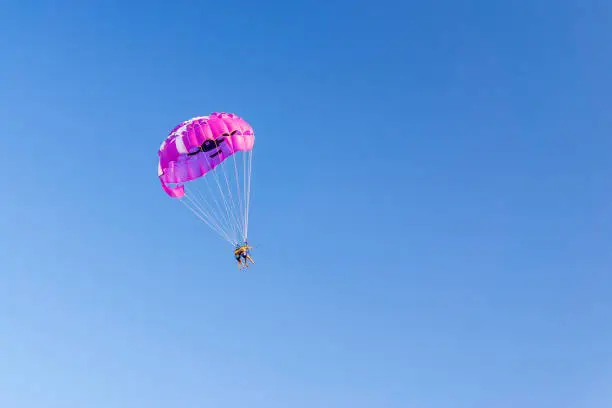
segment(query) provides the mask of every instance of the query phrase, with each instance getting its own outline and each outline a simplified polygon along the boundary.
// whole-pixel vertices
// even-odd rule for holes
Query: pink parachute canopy
[[[184,183],[203,176],[238,151],[248,151],[253,149],[255,138],[253,129],[246,121],[234,114],[213,112],[208,116],[197,117],[183,122],[174,128],[161,145],[158,152],[159,158],[158,175],[164,190],[171,197],[180,198],[185,195]]]

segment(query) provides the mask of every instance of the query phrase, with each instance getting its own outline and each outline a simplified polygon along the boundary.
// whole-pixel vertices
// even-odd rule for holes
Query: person
[[[248,262],[255,263],[251,257],[249,251],[249,250],[253,248],[249,246],[247,242],[242,245],[237,244],[234,251],[234,255],[237,261],[239,270],[244,268],[248,266]]]
[[[239,251],[238,253],[239,249],[238,247],[234,252],[235,257],[238,264],[238,268],[241,269],[242,269],[242,257],[240,252]]]

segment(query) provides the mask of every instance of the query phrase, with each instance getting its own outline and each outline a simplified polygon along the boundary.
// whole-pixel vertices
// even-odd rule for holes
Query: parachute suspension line
[[[231,213],[234,221],[237,228],[237,236],[244,237],[243,231],[244,230],[240,228],[239,213],[237,208],[237,204],[233,197],[232,192],[227,174],[225,167],[227,166],[226,162],[229,160],[225,160],[225,161],[218,165],[217,168],[221,167],[224,177],[226,184],[229,197],[229,202]]]
[[[209,201],[204,198],[206,194],[200,191],[199,184],[201,184],[201,179],[194,180],[188,183],[189,187],[194,187],[193,190],[185,186],[188,195],[192,202],[197,201],[195,204],[201,214],[197,214],[206,224],[214,230],[220,230],[220,232],[230,244],[235,245],[237,242],[237,235],[236,230],[230,216],[228,204],[224,200],[225,212],[221,207],[211,186],[208,181],[208,177],[202,177],[208,188],[211,197],[219,212],[215,212],[215,207],[211,205]],[[222,188],[217,175],[213,175],[217,183],[222,198],[225,199],[225,195]],[[205,206],[200,202],[195,199],[198,195],[207,205]],[[218,216],[219,213],[226,216]],[[206,207],[207,211],[202,207]],[[197,212],[190,208],[192,211]]]
[[[245,240],[246,242],[248,229],[247,226],[248,221],[247,214],[248,203],[247,188],[248,183],[247,180],[247,159],[248,153],[245,152],[243,155],[243,194],[245,202],[244,211],[245,233]]]
[[[184,199],[179,200],[201,220],[206,224],[213,230],[218,233],[221,237],[231,242],[230,237],[222,230],[218,227],[213,226],[204,216],[190,205],[189,200],[192,200],[185,194]],[[197,206],[192,203],[190,204]]]
[[[246,161],[247,153],[243,151],[242,159],[243,164],[242,179],[243,179],[242,188],[244,200],[243,218],[244,220],[244,232],[245,238],[244,236],[245,243],[247,239],[247,219],[246,215],[247,201],[246,191],[247,183],[246,176],[247,178],[246,171],[246,164],[245,166]]]
[[[193,199],[200,203],[202,202],[205,203],[213,220],[217,220],[217,224],[225,231],[227,230],[223,217],[219,216],[219,214],[216,207],[212,205],[205,195],[201,192],[199,188],[197,190],[196,188],[187,190],[187,187],[186,190],[191,195],[193,190]],[[190,183],[190,185],[195,187],[195,183]]]
[[[246,219],[245,226],[245,242],[248,237],[248,231],[249,213],[251,193],[251,182],[252,168],[253,148],[248,153],[248,171],[247,192],[245,196],[246,203],[245,218]],[[245,157],[246,160],[246,154]]]
[[[219,176],[217,173],[217,167],[224,165],[221,163],[214,169],[208,173],[212,173],[212,174],[216,182],[223,201],[227,216],[230,227],[233,231],[233,235],[234,241],[232,244],[237,244],[237,237],[238,233],[235,225],[232,219],[232,214],[226,196],[219,180]],[[206,159],[210,167],[210,161],[207,155]],[[235,222],[235,217],[233,217],[233,218]]]
[[[185,196],[186,198],[183,203],[204,221],[212,230],[216,231],[219,235],[227,240],[231,239],[230,238],[221,227],[219,227],[205,210],[198,206],[191,197]]]
[[[215,205],[214,207],[205,197],[207,196],[199,187],[202,179],[194,180],[188,185],[198,187],[196,191],[203,201],[209,204],[210,211],[214,216],[224,233],[229,237],[228,241],[231,243],[236,240],[236,232],[233,230],[227,205],[225,207],[225,213],[216,197],[216,194],[214,194],[209,182],[208,177],[202,177],[204,180],[210,194],[207,195],[211,198]],[[205,156],[209,166],[211,165],[208,156]],[[218,180],[216,180],[220,190],[221,191]],[[221,193],[222,198],[226,197]]]
[[[229,229],[222,223],[223,219],[217,215],[214,208],[209,202],[201,193],[197,188],[193,190],[185,185],[186,194],[185,197],[187,197],[190,201],[200,212],[203,217],[207,218],[209,224],[213,224],[216,228],[218,230],[228,237],[228,241],[232,241],[231,240],[228,233]],[[190,182],[190,186],[194,185]]]
[[[189,196],[192,202],[195,202],[195,204],[199,205],[199,208],[204,215],[208,216],[209,222],[225,236],[230,240],[232,239],[231,232],[228,228],[223,226],[217,221],[218,219],[213,216],[210,211],[210,205],[205,199],[203,200],[207,203],[206,207],[199,202],[194,196]]]
[[[252,161],[253,149],[241,152],[243,157],[243,163],[242,180],[243,178],[242,188],[243,196],[242,194],[243,207],[241,208],[241,212],[243,217],[244,227],[243,234],[244,242],[246,242],[248,238],[248,226],[249,220],[248,213],[249,215],[250,197],[251,174],[252,172]]]
[[[224,228],[228,231],[231,229],[231,221],[230,221],[226,210],[225,212],[216,197],[216,195],[213,190],[207,177],[203,177],[206,183],[210,196],[213,200],[217,209],[221,215],[217,217],[221,221],[223,221]]]
[[[213,172],[223,173],[223,177],[225,181],[226,193],[224,196],[227,200],[229,212],[231,218],[232,226],[236,232],[236,239],[235,244],[239,244],[239,239],[242,235],[242,231],[238,217],[236,206],[237,206],[236,201],[232,192],[232,188],[230,184],[228,175],[226,170],[227,162],[230,160],[225,160],[216,167]]]
[[[234,151],[232,159],[227,158],[218,164],[203,177],[184,183],[185,193],[183,198],[179,200],[204,223],[233,246],[241,244],[247,241],[248,235],[249,212],[251,197],[251,183],[253,150],[245,151]],[[238,154],[243,155],[242,166],[239,166],[239,158],[234,157]],[[211,176],[217,185],[215,188],[209,180]],[[211,168],[210,156],[206,155],[206,160]],[[233,171],[225,168],[233,165]],[[231,160],[234,164],[227,164]],[[235,178],[232,183],[231,178]]]
[[[194,188],[196,184],[191,182],[189,187],[185,186],[186,193],[184,197],[181,201],[212,229],[216,231],[230,243],[235,242],[231,229],[224,225],[223,218],[214,215],[214,208],[202,195],[198,188]]]
[[[234,171],[236,186],[237,195],[239,200],[239,204],[240,210],[239,216],[242,226],[242,238],[245,242],[246,238],[245,231],[246,233],[246,219],[245,217],[243,201],[241,191],[244,188],[241,188],[240,178],[238,175],[237,162],[236,157],[236,153],[231,156],[233,157]]]

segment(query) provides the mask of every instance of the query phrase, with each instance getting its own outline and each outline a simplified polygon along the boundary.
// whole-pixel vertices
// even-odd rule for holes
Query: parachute
[[[167,195],[180,201],[209,227],[235,247],[247,241],[251,190],[251,180],[253,149],[255,140],[254,130],[246,121],[232,113],[214,112],[207,116],[196,117],[181,123],[174,128],[160,146],[158,153],[159,158],[158,175],[163,189]]]

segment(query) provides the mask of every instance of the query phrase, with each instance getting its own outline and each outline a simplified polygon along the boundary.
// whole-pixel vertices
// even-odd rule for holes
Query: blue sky
[[[3,3],[0,19],[0,130],[5,179],[0,209],[0,406],[20,408],[168,408],[284,408],[609,407],[612,402],[612,257],[611,130],[612,8],[605,1],[395,2],[384,0],[360,5],[348,1],[308,2],[159,3],[10,1]],[[234,111],[249,121],[257,132],[249,235],[257,264],[247,272],[238,272],[227,244],[163,192],[156,177],[157,149],[169,130],[182,120],[213,111]]]

